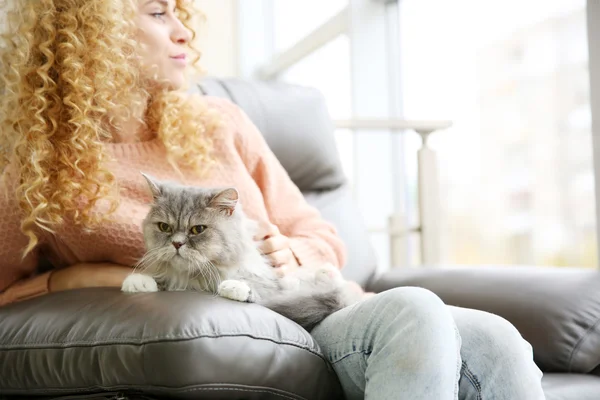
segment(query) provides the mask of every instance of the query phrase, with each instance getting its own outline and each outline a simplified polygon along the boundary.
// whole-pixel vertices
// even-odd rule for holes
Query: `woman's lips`
[[[186,58],[186,54],[181,54],[179,55],[170,57],[173,61],[180,65],[185,66],[187,62]]]

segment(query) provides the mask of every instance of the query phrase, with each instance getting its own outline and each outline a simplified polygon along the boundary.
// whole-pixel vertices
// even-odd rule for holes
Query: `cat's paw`
[[[251,289],[247,283],[237,280],[226,280],[221,282],[218,288],[218,294],[222,297],[237,301],[244,302],[249,301],[251,293]]]
[[[122,285],[121,290],[124,292],[132,293],[143,292],[158,292],[158,287],[157,282],[151,277],[147,275],[136,273],[132,273],[125,279]]]

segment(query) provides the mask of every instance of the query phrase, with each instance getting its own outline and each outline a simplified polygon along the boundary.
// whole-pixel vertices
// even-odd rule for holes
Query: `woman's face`
[[[139,30],[137,39],[141,45],[140,51],[144,78],[161,87],[173,90],[181,88],[185,82],[185,72],[187,61],[186,46],[191,38],[190,32],[175,15],[175,0],[138,0],[138,14],[136,20],[136,24]]]

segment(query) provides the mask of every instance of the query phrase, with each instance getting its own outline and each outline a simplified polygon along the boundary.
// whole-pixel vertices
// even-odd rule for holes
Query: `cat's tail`
[[[261,301],[260,304],[290,319],[309,331],[313,329],[317,324],[331,314],[345,307],[341,288],[337,287],[310,292],[300,290],[281,294],[271,298]]]

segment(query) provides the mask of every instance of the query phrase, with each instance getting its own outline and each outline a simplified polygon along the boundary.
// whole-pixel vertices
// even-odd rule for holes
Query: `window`
[[[443,264],[525,264],[561,266],[597,266],[594,177],[592,158],[590,104],[585,0],[506,0],[498,3],[475,0],[400,0],[399,7],[400,94],[404,119],[452,120],[453,128],[433,134],[429,143],[439,156]],[[397,145],[403,153],[404,188],[410,224],[418,221],[416,152],[422,144],[417,134],[407,134],[400,144],[372,134],[357,147],[349,132],[340,130],[336,134],[344,168],[351,182],[368,168],[380,187],[378,207],[369,207],[364,195],[364,180],[356,179],[356,190],[361,192],[359,204],[370,227],[381,228],[394,208],[388,179],[395,177],[389,157],[389,147]],[[285,71],[277,79],[316,87],[324,93],[333,119],[352,118],[353,86],[365,87],[365,82],[352,82],[352,69],[365,71],[375,59],[352,57],[353,35],[342,34]],[[267,47],[272,51],[262,62],[289,49],[346,7],[356,4],[366,7],[384,3],[359,0],[303,1],[262,0],[267,6]],[[386,234],[374,233],[372,239],[384,270],[390,263],[389,241]],[[382,14],[369,14],[364,21],[376,19],[383,24]],[[383,87],[379,79],[378,90],[386,97],[391,86]],[[379,58],[385,46],[373,40]],[[414,247],[408,260],[418,264]],[[248,49],[257,42],[248,40]],[[357,165],[357,155],[364,162]]]
[[[432,138],[432,145],[438,152],[442,177],[444,261],[449,263],[567,265],[596,266],[597,260],[594,193],[585,1],[579,0],[481,2],[476,0],[403,0],[401,4],[401,34],[403,93],[406,118],[447,118],[454,121],[454,127]]]
[[[345,8],[348,2],[347,0],[328,0],[326,1],[316,0],[288,1],[274,0],[273,5],[274,47],[276,52],[286,50],[295,44],[319,26]]]

